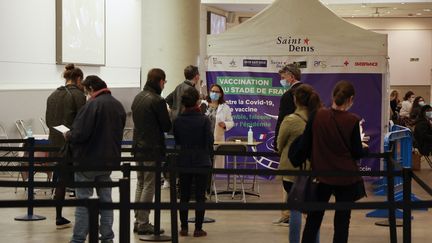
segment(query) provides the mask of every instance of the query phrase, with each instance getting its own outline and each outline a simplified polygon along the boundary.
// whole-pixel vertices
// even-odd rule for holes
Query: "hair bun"
[[[68,64],[65,66],[65,70],[73,70],[75,67],[73,63],[69,63],[71,64]]]

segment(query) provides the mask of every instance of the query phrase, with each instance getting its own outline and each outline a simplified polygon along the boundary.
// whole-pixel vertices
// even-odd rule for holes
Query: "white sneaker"
[[[162,189],[165,189],[170,188],[170,184],[168,180],[164,180],[164,182],[162,186]]]
[[[284,226],[289,226],[289,217],[282,217],[272,222],[273,225]]]

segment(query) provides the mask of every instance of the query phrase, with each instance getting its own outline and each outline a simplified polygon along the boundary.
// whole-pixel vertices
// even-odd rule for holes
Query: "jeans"
[[[89,229],[89,218],[88,209],[85,207],[77,207],[75,211],[75,222],[71,243],[78,243],[85,242]],[[100,210],[100,224],[99,231],[101,235],[100,239],[103,242],[108,242],[114,238],[114,233],[112,229],[113,221],[113,210]],[[111,178],[109,174],[103,175],[92,176],[88,173],[84,174],[81,172],[75,172],[75,182],[111,182]],[[112,202],[112,196],[111,198],[112,188],[110,187],[106,188],[97,188],[96,190],[98,197],[101,202]],[[93,194],[93,188],[76,188],[75,190],[77,199],[86,199],[90,198]]]
[[[322,183],[318,183],[318,202],[328,202],[332,194],[335,196],[336,202],[353,202],[356,193],[354,185],[342,186],[330,185]],[[336,210],[334,217],[334,228],[333,243],[344,243],[348,242],[349,228],[351,214],[351,210]],[[302,243],[312,243],[321,225],[322,221],[325,211],[313,211],[308,213],[305,226],[303,233]]]
[[[135,197],[135,202],[152,202],[155,192],[155,172],[149,171],[137,171],[137,183]],[[135,210],[135,226],[138,227],[142,225],[149,224],[149,218],[150,210],[147,209],[143,210]],[[142,162],[137,162],[137,166],[155,166],[157,162],[153,161],[146,161]]]
[[[191,191],[191,187],[194,181],[195,187],[195,198],[196,202],[205,202],[205,193],[207,186],[208,178],[208,174],[189,174],[183,173],[185,174],[179,174],[180,194],[180,202],[185,202],[186,203],[190,201]],[[204,218],[205,210],[195,210],[195,230],[201,230]],[[181,229],[188,229],[188,210],[180,210]]]
[[[299,243],[300,241],[300,235],[302,223],[302,214],[300,211],[294,210],[290,210],[289,231],[289,242],[292,243]],[[283,181],[283,186],[288,195],[293,183],[289,181]],[[315,243],[319,243],[319,230],[316,236],[316,238]]]

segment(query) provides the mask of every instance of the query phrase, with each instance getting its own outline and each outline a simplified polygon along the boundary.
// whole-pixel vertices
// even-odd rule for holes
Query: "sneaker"
[[[188,229],[181,229],[179,233],[180,236],[188,236]]]
[[[60,217],[62,218],[56,219],[56,228],[58,229],[62,229],[66,228],[71,227],[71,222],[65,218],[64,217]]]
[[[155,233],[154,227],[153,225],[149,223],[149,224],[142,225],[138,227],[136,231],[138,235],[150,235]],[[162,234],[164,233],[164,230],[162,229],[161,228],[159,233]],[[134,226],[134,230],[135,232],[135,228]]]
[[[170,184],[168,180],[164,180],[164,182],[162,186],[162,189],[165,189],[170,188]]]
[[[199,230],[195,230],[193,236],[196,237],[202,237],[207,236],[207,232],[201,229]]]
[[[272,222],[273,225],[284,226],[289,226],[289,217],[282,217]]]

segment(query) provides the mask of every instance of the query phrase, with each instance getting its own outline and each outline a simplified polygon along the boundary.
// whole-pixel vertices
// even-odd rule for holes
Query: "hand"
[[[368,144],[367,144],[363,142],[362,143],[362,148],[368,148],[369,147]]]
[[[219,122],[218,125],[220,127],[224,129],[226,129],[226,124],[222,121],[223,122]]]

